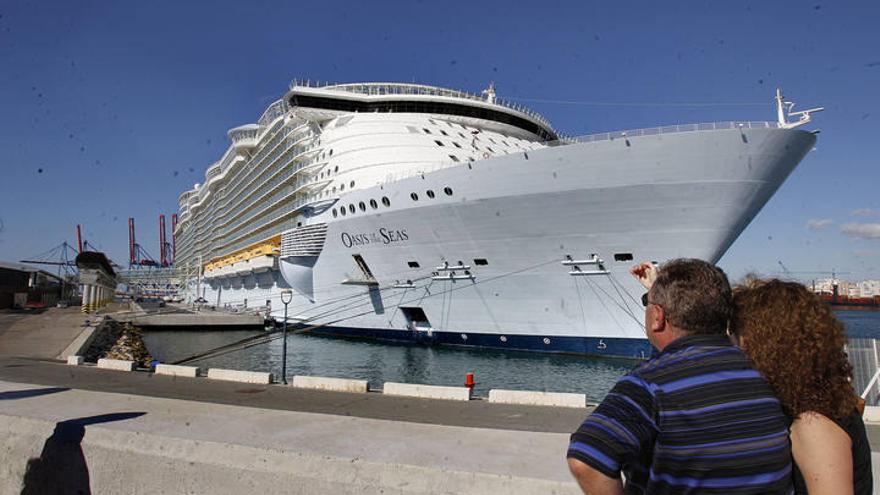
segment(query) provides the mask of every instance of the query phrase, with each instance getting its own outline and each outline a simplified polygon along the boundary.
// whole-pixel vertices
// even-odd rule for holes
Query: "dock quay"
[[[568,471],[564,457],[569,435],[590,411],[588,407],[555,407],[496,403],[480,398],[467,401],[439,400],[365,392],[341,392],[272,384],[254,384],[142,371],[115,371],[88,365],[69,365],[62,355],[88,328],[77,308],[52,309],[40,314],[0,313],[0,493],[46,493],[61,485],[71,492],[84,488],[84,493],[237,493],[363,493],[406,494],[439,493],[580,494]],[[880,424],[868,424],[875,475],[880,471]],[[105,316],[117,318],[110,306]]]
[[[199,310],[182,305],[174,304],[169,304],[164,307],[159,307],[154,303],[138,303],[132,302],[130,312],[118,313],[113,316],[117,321],[124,322],[129,321],[141,328],[153,330],[165,328],[175,330],[184,328],[195,329],[202,327],[210,327],[215,330],[220,329],[240,329],[263,328],[265,324],[265,318],[262,314],[248,312],[234,313],[226,311],[203,308]]]

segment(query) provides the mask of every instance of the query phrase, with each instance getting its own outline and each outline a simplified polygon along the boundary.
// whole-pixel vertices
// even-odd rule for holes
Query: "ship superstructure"
[[[491,85],[481,96],[416,84],[381,83],[314,85],[295,81],[285,97],[272,104],[256,123],[230,129],[231,146],[219,161],[208,168],[205,182],[182,194],[177,235],[177,263],[201,266],[202,276],[189,295],[219,306],[268,306],[274,315],[281,316],[280,292],[290,288],[296,294],[289,311],[298,322],[320,333],[443,344],[642,357],[650,352],[641,323],[640,288],[626,273],[635,260],[662,261],[683,255],[717,261],[816,141],[813,133],[793,128],[809,121],[810,110],[796,123],[787,123],[779,94],[779,121],[700,124],[611,133],[563,140],[544,118],[526,109],[500,101]]]

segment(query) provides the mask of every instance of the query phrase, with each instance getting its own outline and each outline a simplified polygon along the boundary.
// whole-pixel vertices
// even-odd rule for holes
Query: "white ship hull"
[[[269,302],[274,317],[284,314],[279,292],[290,287],[296,292],[288,309],[291,318],[318,333],[443,344],[645,358],[651,352],[642,325],[641,288],[627,273],[636,261],[694,257],[716,262],[815,143],[815,136],[809,132],[768,127],[660,133],[543,148],[462,164],[349,192],[332,209],[388,198],[391,204],[334,217],[329,208],[305,218],[301,230],[325,223],[327,235],[317,256],[294,256],[282,250],[277,269],[247,275],[208,279],[200,292],[209,303],[257,306]]]

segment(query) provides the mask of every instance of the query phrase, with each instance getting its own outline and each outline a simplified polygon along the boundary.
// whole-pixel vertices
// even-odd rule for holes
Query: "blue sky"
[[[20,260],[74,238],[75,224],[82,223],[86,238],[122,265],[127,259],[127,217],[136,218],[139,242],[158,257],[157,216],[176,212],[178,194],[203,178],[204,170],[225,151],[228,128],[254,121],[269,102],[282,95],[292,77],[336,81],[412,81],[478,92],[494,80],[500,96],[520,101],[547,116],[558,130],[573,135],[667,124],[731,120],[775,120],[772,97],[777,85],[801,107],[826,106],[812,127],[823,130],[816,146],[720,262],[734,278],[752,270],[768,274],[779,270],[780,260],[792,271],[842,270],[845,279],[880,278],[880,168],[878,164],[880,108],[880,2],[532,2],[516,6],[511,2],[102,2],[94,1],[34,2],[3,0],[0,13],[0,260]]]

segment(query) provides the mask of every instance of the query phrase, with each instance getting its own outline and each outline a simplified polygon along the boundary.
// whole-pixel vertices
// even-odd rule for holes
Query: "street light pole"
[[[281,300],[284,305],[283,337],[282,350],[282,370],[281,374],[282,378],[282,383],[286,385],[287,384],[286,373],[287,349],[287,328],[288,304],[291,302],[293,294],[291,290],[287,289],[281,292]]]

